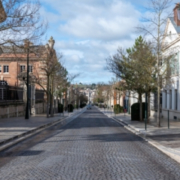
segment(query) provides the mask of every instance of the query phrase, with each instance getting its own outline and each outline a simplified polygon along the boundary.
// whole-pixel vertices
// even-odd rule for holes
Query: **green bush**
[[[72,104],[68,104],[68,112],[73,112],[74,106]]]
[[[134,103],[131,107],[131,120],[138,120],[139,122],[140,118],[140,103]],[[142,115],[144,121],[145,115],[145,104],[147,103],[143,102],[142,105]],[[147,110],[148,108],[148,103],[147,105]]]
[[[115,105],[114,106],[114,113],[116,114],[123,113],[123,107],[118,104],[117,104]]]
[[[60,104],[59,102],[58,107],[58,113],[63,113],[63,104]]]
[[[80,108],[83,108],[87,105],[84,103],[82,104],[80,104]]]
[[[75,105],[75,109],[78,109],[80,107],[77,105]]]

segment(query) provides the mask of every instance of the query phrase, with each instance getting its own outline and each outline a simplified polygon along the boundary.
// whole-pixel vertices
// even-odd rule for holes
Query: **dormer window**
[[[169,38],[171,39],[172,38],[172,34],[170,30],[169,32]]]

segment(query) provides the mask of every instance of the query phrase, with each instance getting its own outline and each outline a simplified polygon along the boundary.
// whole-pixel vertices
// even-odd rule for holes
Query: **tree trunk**
[[[157,99],[158,97],[157,102],[157,124],[159,128],[160,126],[160,90],[161,92],[160,87],[160,69],[159,65],[160,55],[160,49],[161,51],[160,47],[160,43],[161,45],[160,40],[160,28],[161,24],[160,26],[161,21],[160,20],[161,15],[159,12],[158,17],[158,31],[157,46],[157,66],[158,72],[157,77],[158,75],[157,80],[157,87],[158,85],[157,92]]]
[[[66,89],[65,96],[65,102],[64,106],[66,107],[64,107],[66,111],[67,109],[67,91]]]
[[[54,115],[54,102],[53,93],[51,93],[51,112],[50,110],[51,114],[51,117],[55,116]]]
[[[47,110],[46,115],[48,119],[49,117],[49,77],[47,77]]]
[[[148,119],[148,123],[150,119],[149,119],[151,115],[150,112],[150,90],[148,93],[148,110],[147,114],[148,113],[147,115]]]
[[[143,119],[142,114],[142,95],[143,94],[139,93],[139,98],[140,110],[140,121],[144,120]]]
[[[51,94],[51,117],[55,116],[54,115],[54,99],[53,95],[54,87],[53,82],[53,78],[52,76],[52,81]]]

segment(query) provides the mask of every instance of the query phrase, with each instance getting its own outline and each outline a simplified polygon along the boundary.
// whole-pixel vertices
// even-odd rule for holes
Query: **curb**
[[[111,117],[107,115],[103,112],[101,111],[103,114],[119,123],[125,128],[133,133],[137,135],[143,139],[154,147],[159,150],[163,153],[165,154],[177,162],[180,163],[180,152],[174,149],[170,148],[168,148],[151,139],[152,138],[146,138],[146,134],[144,132],[144,134],[139,130],[138,130],[132,126],[127,124],[123,120],[112,117]]]
[[[65,120],[69,118],[72,118],[74,116],[78,115],[78,116],[83,113],[86,109],[82,109],[81,111],[76,113],[77,114],[72,114],[71,116],[65,117],[54,121],[50,123],[45,124],[33,129],[19,135],[14,136],[10,138],[0,142],[0,152],[5,150],[17,144],[34,135],[39,133],[40,132],[41,132],[46,129],[57,124],[62,123],[63,126],[65,121]]]

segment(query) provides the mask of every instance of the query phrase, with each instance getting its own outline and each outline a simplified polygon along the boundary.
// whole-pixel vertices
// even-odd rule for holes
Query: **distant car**
[[[91,109],[91,105],[89,104],[87,108],[87,109]]]

